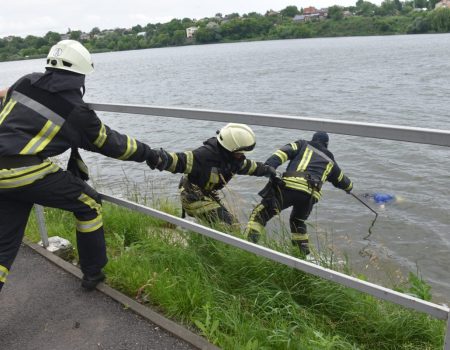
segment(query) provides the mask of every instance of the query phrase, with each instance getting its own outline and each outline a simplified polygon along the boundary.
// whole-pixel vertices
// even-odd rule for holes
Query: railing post
[[[447,326],[444,343],[444,350],[450,350],[450,312],[449,312],[447,320]]]
[[[41,238],[43,245],[44,248],[47,248],[49,246],[48,235],[47,228],[46,230],[45,220],[43,207],[39,205],[35,205],[35,210]]]

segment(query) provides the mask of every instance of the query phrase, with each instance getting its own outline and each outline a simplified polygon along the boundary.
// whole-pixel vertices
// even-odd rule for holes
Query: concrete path
[[[156,323],[160,317],[165,328],[175,325],[175,334],[187,334],[191,342],[184,341],[132,311],[98,290],[87,292],[81,288],[79,279],[70,272],[71,266],[66,270],[54,264],[35,251],[40,249],[23,245],[13,266],[7,281],[0,295],[0,349],[7,350],[120,350],[174,349],[187,350],[199,348],[206,349],[216,348],[199,337],[157,314]],[[134,302],[116,291],[102,284],[99,289],[109,291],[124,298],[121,302],[131,306]]]

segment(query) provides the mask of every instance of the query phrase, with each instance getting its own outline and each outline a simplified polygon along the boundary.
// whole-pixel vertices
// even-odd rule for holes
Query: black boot
[[[105,279],[105,275],[101,272],[95,275],[83,275],[82,281],[81,283],[82,287],[89,291],[90,291],[94,290],[99,283],[104,281]]]
[[[308,240],[292,240],[292,244],[295,246],[298,246],[299,249],[301,254],[305,256],[310,255],[309,242]]]
[[[257,243],[258,243],[260,236],[260,234],[259,233],[251,232],[247,234],[247,240],[251,242],[256,244]]]

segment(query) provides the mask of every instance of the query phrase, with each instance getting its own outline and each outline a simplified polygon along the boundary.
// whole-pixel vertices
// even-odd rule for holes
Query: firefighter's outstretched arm
[[[102,154],[109,157],[121,160],[143,162],[151,159],[155,159],[155,150],[151,149],[148,145],[139,141],[132,137],[118,132],[103,124],[94,111],[85,106],[79,106],[73,111],[73,115],[70,118],[70,122],[78,132],[78,136],[74,140],[75,146],[91,151]]]
[[[300,152],[301,148],[302,145],[297,141],[298,142],[293,142],[286,145],[279,149],[275,152],[266,160],[265,164],[269,165],[275,169],[279,166],[287,161],[292,159]]]
[[[337,188],[344,190],[345,192],[350,193],[353,188],[353,184],[351,180],[345,175],[336,163],[335,164],[328,178],[329,181]]]
[[[165,170],[174,173],[179,173],[190,174],[195,171],[202,168],[201,163],[202,157],[198,150],[194,151],[176,152],[169,152],[161,148],[162,149],[157,150],[153,150],[157,158],[153,161],[154,160],[147,161],[147,163],[151,169],[157,169],[161,171]]]
[[[276,176],[276,170],[272,166],[265,164],[261,162],[257,162],[249,159],[245,159],[242,163],[242,167],[238,170],[237,174],[244,175],[248,175],[261,177],[262,176],[269,177]]]

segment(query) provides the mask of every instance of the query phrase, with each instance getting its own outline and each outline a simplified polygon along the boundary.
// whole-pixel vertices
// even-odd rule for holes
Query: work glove
[[[270,177],[271,179],[277,176],[277,172],[274,167],[270,166],[271,165],[266,165],[266,172],[264,176],[266,177]]]
[[[270,178],[273,178],[277,176],[276,169],[271,166],[267,165],[264,165],[263,176]]]
[[[169,161],[171,158],[169,154],[162,148],[159,150],[150,149],[150,155],[147,159],[146,162],[147,164],[152,170],[157,169],[160,171],[166,170],[169,164]]]

